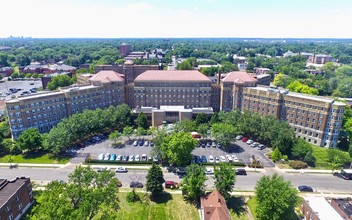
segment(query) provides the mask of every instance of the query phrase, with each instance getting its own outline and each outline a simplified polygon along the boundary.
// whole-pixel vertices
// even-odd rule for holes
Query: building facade
[[[211,114],[215,111],[231,111],[235,109],[245,110],[263,115],[271,115],[283,121],[287,121],[295,130],[297,136],[313,144],[326,147],[336,147],[345,107],[344,103],[338,102],[330,98],[307,95],[280,90],[266,86],[257,86],[258,80],[245,72],[232,72],[218,76],[215,82],[196,70],[178,71],[147,70],[142,72],[143,68],[137,70],[132,66],[126,65],[124,66],[108,66],[106,70],[101,70],[89,79],[89,84],[67,87],[54,92],[41,93],[14,98],[6,102],[6,106],[13,138],[17,138],[20,133],[31,127],[36,127],[41,132],[47,132],[62,119],[72,114],[81,112],[86,109],[106,108],[111,105],[115,106],[125,103],[137,113],[144,112],[152,119],[153,126],[157,126],[165,121],[171,122],[177,120],[190,119],[200,112]],[[118,72],[110,69],[118,69],[126,71]]]
[[[32,187],[30,182],[30,178],[24,177],[18,177],[12,180],[0,179],[0,219],[13,220],[19,220],[26,211],[34,202],[32,191]]]

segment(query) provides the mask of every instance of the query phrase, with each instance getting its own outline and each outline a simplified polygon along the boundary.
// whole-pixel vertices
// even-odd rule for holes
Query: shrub
[[[302,161],[294,160],[296,161],[290,161],[289,164],[293,169],[302,169],[307,167],[307,163],[306,163]]]
[[[134,188],[132,191],[127,193],[126,197],[126,201],[130,203],[137,202],[135,201],[140,201],[140,197],[139,196],[135,191]]]

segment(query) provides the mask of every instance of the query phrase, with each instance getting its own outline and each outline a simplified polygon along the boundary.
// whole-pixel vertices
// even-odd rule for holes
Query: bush
[[[127,193],[126,196],[126,201],[130,203],[137,202],[135,201],[140,201],[140,199],[139,195],[135,192],[134,188],[132,191]]]
[[[290,161],[289,164],[293,169],[302,169],[307,167],[307,163],[306,163],[302,161],[294,160],[296,161]]]

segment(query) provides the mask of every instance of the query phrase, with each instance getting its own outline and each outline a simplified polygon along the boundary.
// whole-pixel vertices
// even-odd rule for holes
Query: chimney
[[[221,77],[220,68],[218,67],[219,68],[218,71],[218,75],[217,84],[220,85]]]

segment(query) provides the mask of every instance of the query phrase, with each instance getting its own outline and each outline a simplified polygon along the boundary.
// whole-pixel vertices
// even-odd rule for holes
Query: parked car
[[[136,155],[134,160],[136,161],[140,161],[140,156],[138,155]]]
[[[142,140],[141,139],[138,143],[138,146],[143,146],[144,145],[144,141]]]
[[[159,160],[157,156],[154,156],[153,158],[153,162],[157,162],[155,163],[159,162]]]
[[[122,161],[128,161],[129,160],[129,156],[128,155],[124,155],[122,159]]]
[[[134,155],[130,155],[128,160],[129,162],[133,162],[134,160]]]
[[[122,184],[119,180],[117,184],[118,187],[122,187]]]
[[[138,141],[134,141],[133,144],[133,146],[138,146]]]
[[[110,170],[110,168],[108,167],[98,167],[97,170],[97,172],[100,172],[106,170]]]
[[[313,191],[312,187],[305,185],[300,185],[302,186],[298,186],[297,189],[301,192],[313,192]]]
[[[260,144],[257,142],[253,142],[250,146],[254,148],[258,146]]]
[[[226,160],[225,156],[220,156],[220,161],[222,162],[226,162]]]
[[[242,168],[236,168],[235,170],[235,174],[238,175],[247,175],[246,170]]]
[[[117,155],[116,159],[117,161],[121,161],[122,159],[122,155]]]
[[[225,156],[228,162],[232,162],[233,161],[231,155],[227,155]]]
[[[242,139],[242,135],[238,135],[237,137],[236,135],[236,140],[241,140]]]
[[[116,154],[111,154],[110,160],[112,161],[116,160]]]
[[[260,145],[259,144],[257,148],[260,150],[262,150],[266,148],[265,145],[261,144]]]
[[[215,141],[212,142],[212,147],[215,148],[217,147],[217,145]]]
[[[120,173],[127,173],[128,172],[127,168],[123,167],[117,167],[115,170],[115,172]]]
[[[232,155],[232,161],[235,162],[239,162],[239,160],[236,155]]]
[[[206,147],[211,147],[211,142],[207,142],[206,145]]]
[[[207,175],[211,175],[214,174],[214,169],[212,168],[206,168],[205,171],[206,176]]]
[[[209,155],[208,159],[209,157],[209,162],[212,163],[214,163],[214,157],[212,155]]]
[[[154,146],[154,144],[151,140],[149,145],[152,147]]]
[[[203,156],[201,157],[202,163],[207,163],[207,159],[205,155],[201,155]]]
[[[248,139],[246,143],[246,144],[251,145],[253,142],[253,140],[249,139]]]
[[[147,146],[145,147],[149,146],[149,141],[145,141],[144,144],[144,146]]]
[[[215,163],[219,163],[220,162],[219,157],[216,156],[215,159]]]
[[[241,141],[242,139],[242,142],[247,142],[248,140],[248,138],[246,137],[242,137]]]
[[[107,153],[106,155],[105,153],[104,160],[109,160],[111,155],[109,154],[111,153]]]
[[[102,152],[100,155],[99,153],[98,160],[104,160],[104,154]]]
[[[141,161],[147,161],[148,159],[147,155],[146,154],[142,154],[141,159]]]
[[[179,183],[174,181],[165,181],[165,188],[169,188],[173,189],[174,188],[178,188],[179,187]]]
[[[175,171],[178,175],[182,175],[186,174],[186,168],[184,167],[179,167],[175,169]]]
[[[136,181],[132,181],[130,184],[130,188],[142,188],[145,186],[141,183]]]

